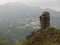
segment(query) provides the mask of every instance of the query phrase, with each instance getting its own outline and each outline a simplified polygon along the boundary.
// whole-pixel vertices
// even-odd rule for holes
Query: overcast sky
[[[0,5],[7,3],[11,3],[18,2],[26,4],[32,6],[40,6],[42,8],[50,8],[55,10],[60,11],[60,0],[0,0]]]

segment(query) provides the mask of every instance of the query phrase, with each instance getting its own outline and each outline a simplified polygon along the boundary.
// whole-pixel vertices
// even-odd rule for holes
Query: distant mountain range
[[[0,18],[4,18],[2,17],[9,19],[13,20],[11,19],[16,19],[19,18],[19,19],[23,18],[21,19],[26,18],[35,17],[35,18],[39,17],[42,13],[42,12],[46,11],[50,12],[52,17],[60,18],[59,17],[60,12],[55,11],[51,9],[43,9],[39,7],[41,6],[37,7],[27,6],[28,5],[17,3],[10,3],[12,4],[8,3],[10,4],[0,5]]]
[[[20,19],[32,18],[36,18],[35,19],[39,17],[42,13],[42,12],[46,11],[50,12],[51,18],[53,21],[53,22],[57,21],[55,22],[59,22],[60,20],[59,21],[60,17],[60,12],[50,9],[46,8],[48,9],[43,9],[39,7],[41,6],[37,7],[27,6],[28,5],[17,3],[7,3],[9,4],[1,5],[0,6],[0,21],[2,19],[6,20],[4,19],[9,20],[14,20],[12,21]]]

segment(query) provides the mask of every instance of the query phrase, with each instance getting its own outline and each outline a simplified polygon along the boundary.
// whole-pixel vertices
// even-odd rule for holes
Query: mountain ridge
[[[24,45],[59,45],[60,43],[60,30],[54,29],[56,28],[50,27],[52,28],[48,28],[45,30],[39,30],[39,31],[35,33],[36,34],[30,37],[25,41]]]

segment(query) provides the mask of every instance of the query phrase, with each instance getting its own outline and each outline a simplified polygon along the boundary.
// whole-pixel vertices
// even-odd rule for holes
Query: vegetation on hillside
[[[48,28],[45,30],[37,30],[34,35],[30,36],[32,37],[27,38],[27,40],[23,43],[19,42],[16,38],[15,41],[13,43],[9,44],[2,44],[5,45],[60,45],[60,30],[53,28]]]
[[[45,30],[40,30],[35,33],[36,34],[32,36],[27,39],[24,45],[59,45],[60,43],[60,30],[58,30],[54,28],[49,28]]]

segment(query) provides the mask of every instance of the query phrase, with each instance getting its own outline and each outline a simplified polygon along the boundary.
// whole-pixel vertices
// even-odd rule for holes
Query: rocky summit
[[[49,12],[45,12],[41,15],[43,16],[40,16],[39,20],[40,18],[41,28],[42,29],[38,29],[36,32],[35,30],[31,32],[31,34],[26,37],[26,42],[25,40],[24,45],[60,45],[60,30],[53,28],[55,27],[50,27],[50,16]]]

